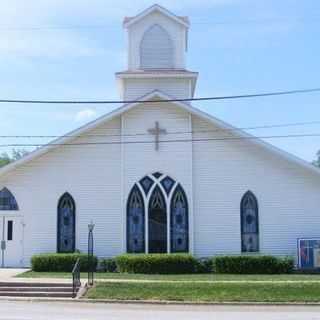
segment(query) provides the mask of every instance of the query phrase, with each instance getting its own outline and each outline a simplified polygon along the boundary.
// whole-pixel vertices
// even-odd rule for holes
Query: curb
[[[80,298],[76,299],[70,298],[41,298],[19,297],[0,297],[0,301],[10,301],[39,302],[49,302],[78,303],[95,304],[99,303],[108,304],[122,304],[135,305],[174,306],[263,306],[267,307],[278,306],[292,306],[303,307],[307,306],[314,307],[320,307],[320,302],[203,302],[181,301],[154,300],[125,300],[103,299],[94,299]]]

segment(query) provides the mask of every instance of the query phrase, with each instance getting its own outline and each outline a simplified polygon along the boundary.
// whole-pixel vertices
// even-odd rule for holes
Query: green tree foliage
[[[319,150],[316,155],[317,159],[316,157],[316,160],[313,161],[312,164],[318,167],[320,167],[320,150]]]
[[[12,162],[20,159],[29,153],[27,150],[21,149],[13,149],[10,156],[7,152],[0,153],[0,168]]]

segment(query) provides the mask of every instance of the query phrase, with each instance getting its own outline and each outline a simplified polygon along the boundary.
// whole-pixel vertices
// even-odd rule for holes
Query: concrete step
[[[3,287],[57,287],[72,288],[72,283],[54,283],[36,282],[17,282],[11,281],[13,282],[0,282],[0,290],[2,286]]]
[[[0,292],[38,292],[36,291],[45,292],[69,292],[69,293],[73,292],[73,288],[71,287],[28,287],[14,287],[10,286],[12,287],[0,287]]]
[[[53,283],[37,282],[0,282],[0,297],[26,297],[30,298],[34,297],[55,298],[73,298],[73,290],[72,283],[61,283],[57,282]],[[78,287],[77,291],[80,289]]]
[[[18,292],[4,291],[0,291],[0,297],[36,297],[55,298],[72,298],[72,293],[68,292],[46,292],[42,291],[32,292]]]

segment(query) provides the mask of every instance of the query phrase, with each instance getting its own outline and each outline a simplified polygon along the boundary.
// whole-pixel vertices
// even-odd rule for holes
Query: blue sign
[[[315,269],[320,268],[320,238],[311,238],[307,239],[298,239],[298,254],[299,268],[304,269]]]

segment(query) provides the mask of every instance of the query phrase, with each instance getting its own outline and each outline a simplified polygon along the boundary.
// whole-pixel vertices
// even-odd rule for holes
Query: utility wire
[[[144,100],[89,100],[85,101],[77,100],[33,100],[11,99],[0,99],[0,103],[11,103],[34,104],[120,104],[143,103],[155,103],[178,102],[200,101],[223,100],[251,98],[264,97],[275,96],[288,95],[310,93],[316,92],[320,92],[320,88],[312,88],[310,89],[302,89],[286,91],[265,92],[261,93],[249,94],[235,95],[219,96],[211,97],[189,98],[166,99]]]
[[[314,137],[320,137],[320,133],[312,133],[310,134],[302,134],[282,135],[260,136],[236,137],[209,138],[189,139],[181,139],[163,140],[159,140],[159,143],[175,143],[196,142],[219,141],[227,141],[248,140],[271,139],[293,138]],[[107,145],[130,144],[154,144],[154,140],[142,140],[138,141],[115,141],[93,142],[66,143],[59,143],[35,144],[0,144],[0,147],[30,147],[53,146],[74,146],[103,145]]]
[[[172,131],[166,132],[165,136],[166,135],[193,134],[202,133],[225,132],[233,132],[247,130],[269,129],[274,128],[281,128],[301,126],[312,125],[320,124],[320,121],[311,121],[309,122],[299,122],[293,123],[277,124],[258,126],[246,127],[226,129],[199,130],[185,131]],[[80,137],[86,138],[87,137],[119,137],[142,136],[150,136],[150,133],[133,133],[129,134],[90,134],[58,135],[0,135],[0,138],[24,138],[28,139],[41,138],[60,138],[71,137],[75,138]]]
[[[313,17],[287,17],[259,19],[251,19],[236,21],[214,21],[206,20],[202,18],[192,18],[191,25],[213,25],[211,26],[220,25],[233,25],[256,24],[278,23],[283,22],[307,23],[314,22],[320,22],[320,17],[315,16]],[[44,25],[40,26],[34,25],[10,26],[0,25],[0,31],[26,31],[57,30],[96,29],[119,29],[116,25],[98,24],[92,24],[90,25]]]

